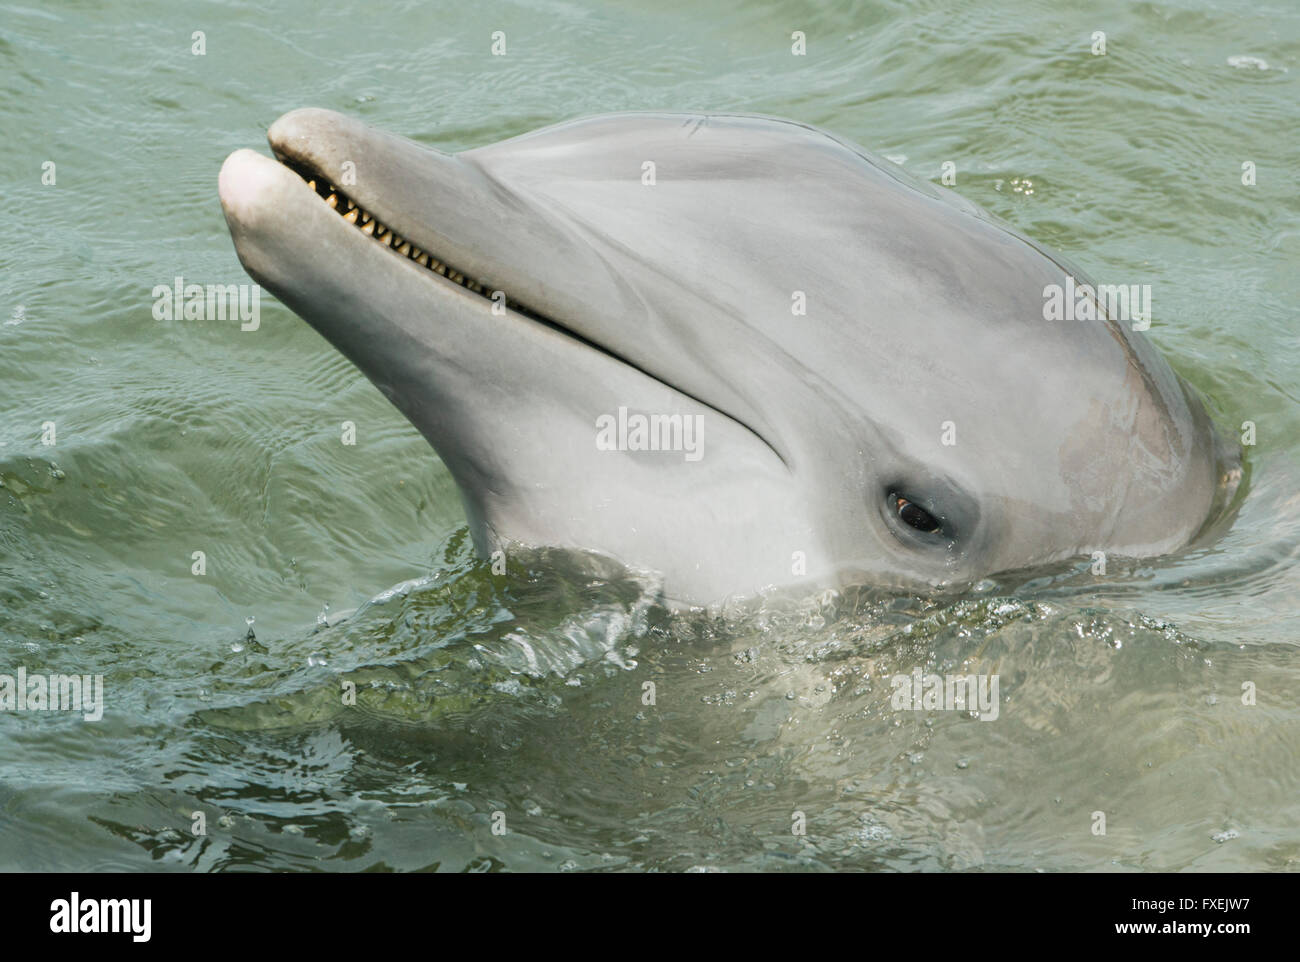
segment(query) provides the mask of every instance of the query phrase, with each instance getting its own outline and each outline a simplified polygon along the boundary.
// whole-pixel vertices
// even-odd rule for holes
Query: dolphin
[[[1092,283],[1059,255],[1017,233],[952,191],[914,178],[864,149],[806,124],[745,114],[626,113],[583,118],[454,155],[381,131],[333,111],[306,108],[282,115],[267,132],[274,159],[245,148],[230,155],[219,173],[219,195],[239,259],[247,272],[347,356],[432,444],[458,485],[475,546],[486,557],[539,546],[593,552],[660,578],[662,595],[675,604],[708,604],[791,585],[961,586],[988,576],[1102,552],[1144,558],[1185,548],[1223,507],[1239,474],[1237,450],[1217,433],[1202,402],[1135,327],[1101,307],[1087,320],[1045,320],[1047,291]]]

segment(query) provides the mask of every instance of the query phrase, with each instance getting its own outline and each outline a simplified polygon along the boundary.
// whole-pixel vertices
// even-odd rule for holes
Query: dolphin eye
[[[916,530],[926,533],[932,533],[938,531],[941,527],[940,522],[928,512],[902,495],[891,494],[890,498],[894,503],[899,519]]]

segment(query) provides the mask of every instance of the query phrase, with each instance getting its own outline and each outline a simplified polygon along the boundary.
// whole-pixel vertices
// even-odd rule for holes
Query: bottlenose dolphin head
[[[1142,335],[1115,319],[1045,320],[1046,291],[1088,283],[1084,275],[949,192],[912,179],[859,148],[802,124],[745,116],[621,114],[576,121],[459,154],[443,153],[326,110],[303,109],[282,116],[268,131],[275,160],[245,149],[230,155],[220,174],[220,196],[239,257],[247,271],[351,359],[432,443],[458,484],[476,543],[484,554],[522,544],[593,550],[662,575],[670,599],[703,603],[787,583],[949,584],[1098,551],[1134,556],[1160,555],[1186,545],[1223,501],[1236,456],[1218,441],[1201,404]]]

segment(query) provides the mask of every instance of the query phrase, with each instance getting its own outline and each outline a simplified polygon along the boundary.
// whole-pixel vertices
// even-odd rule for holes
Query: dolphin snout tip
[[[291,110],[277,118],[268,128],[267,139],[273,149],[278,152],[286,151],[294,152],[294,141],[309,140],[315,135],[337,130],[345,126],[355,126],[356,122],[337,112],[323,108],[303,107]]]
[[[228,219],[246,222],[260,201],[282,179],[283,171],[278,163],[250,149],[239,149],[230,154],[222,165],[218,180],[219,197]]]

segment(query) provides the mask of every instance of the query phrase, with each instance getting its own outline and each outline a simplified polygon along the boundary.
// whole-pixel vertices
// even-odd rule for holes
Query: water
[[[1098,869],[1282,870],[1300,867],[1300,564],[1300,365],[1294,307],[1300,297],[1300,205],[1297,200],[1300,13],[1292,2],[1100,2],[1077,14],[1054,2],[752,3],[721,13],[690,3],[483,2],[471,5],[283,4],[274,18],[254,6],[198,7],[127,1],[104,7],[72,2],[0,7],[5,234],[0,259],[0,670],[103,674],[106,717],[0,713],[0,869]],[[1229,529],[1182,557],[1113,566],[1101,579],[1079,564],[933,599],[854,592],[671,615],[653,603],[654,582],[555,558],[499,578],[469,553],[455,487],[427,445],[360,375],[303,323],[268,298],[257,333],[228,322],[153,320],[154,285],[244,282],[216,198],[216,171],[231,149],[258,145],[274,117],[296,105],[328,106],[450,150],[483,144],[577,115],[626,109],[747,111],[793,117],[859,142],[936,182],[944,160],[956,163],[959,191],[1099,276],[1153,284],[1155,340],[1230,428],[1255,422],[1243,499]],[[914,670],[998,674],[1000,718],[892,709],[890,677]],[[493,30],[506,32],[507,57],[489,55]],[[789,54],[793,30],[806,32],[808,56]],[[357,445],[339,443],[343,420],[357,425]],[[1091,55],[1093,31],[1107,32],[1107,54]],[[1241,184],[1243,161],[1256,164],[1256,186]],[[55,162],[56,184],[41,184],[43,162]]]

